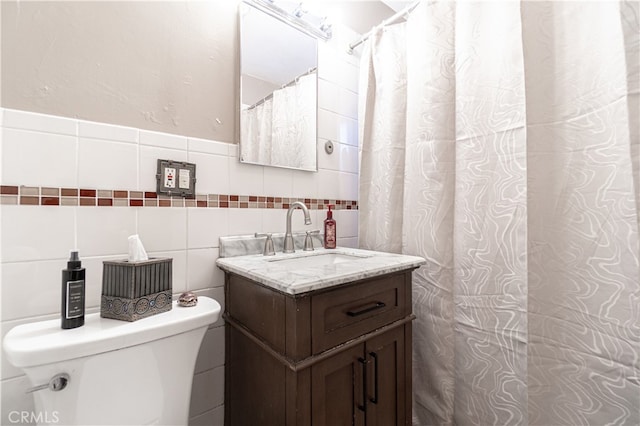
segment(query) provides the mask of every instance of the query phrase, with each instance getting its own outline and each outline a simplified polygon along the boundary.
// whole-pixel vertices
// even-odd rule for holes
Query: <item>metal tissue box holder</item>
[[[128,260],[110,261],[103,261],[103,272],[101,306],[101,317],[127,321],[133,321],[171,310],[172,306],[172,258],[151,258],[146,261],[129,262]]]

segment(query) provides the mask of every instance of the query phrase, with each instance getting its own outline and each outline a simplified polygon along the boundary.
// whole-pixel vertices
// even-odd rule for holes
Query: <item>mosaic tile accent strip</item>
[[[0,190],[0,204],[13,205],[72,206],[125,207],[183,207],[206,208],[277,209],[288,209],[291,203],[302,200],[311,210],[325,210],[329,204],[335,205],[335,210],[358,210],[358,202],[354,200],[316,199],[308,198],[295,198],[255,195],[215,194],[198,194],[195,199],[186,199],[179,197],[169,197],[146,191],[140,191],[93,189],[15,186],[1,185]]]

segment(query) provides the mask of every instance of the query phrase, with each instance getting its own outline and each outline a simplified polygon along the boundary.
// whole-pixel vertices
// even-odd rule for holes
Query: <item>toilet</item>
[[[84,326],[69,330],[61,330],[59,319],[32,323],[18,326],[8,332],[3,342],[6,357],[13,365],[22,369],[31,382],[37,417],[41,424],[76,425],[187,425],[194,368],[200,345],[208,326],[219,319],[221,307],[216,300],[200,296],[195,307],[181,307],[174,304],[172,310],[133,322],[101,318],[99,313],[86,315]]]

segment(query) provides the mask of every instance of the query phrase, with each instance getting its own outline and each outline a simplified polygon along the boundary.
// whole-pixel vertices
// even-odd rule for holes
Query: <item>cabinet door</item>
[[[411,395],[407,386],[411,386],[410,373],[411,365],[407,365],[407,361],[405,357],[405,330],[411,330],[407,327],[398,327],[366,341],[367,379],[367,405],[366,420],[367,426],[405,425],[412,420],[407,417],[407,402]]]
[[[364,343],[341,352],[312,366],[311,376],[312,426],[364,426],[365,422],[364,401],[364,382],[363,377],[365,365],[364,354]]]
[[[284,425],[286,417],[286,368],[267,352],[227,322],[226,326],[225,400],[225,425],[230,426],[263,425]]]

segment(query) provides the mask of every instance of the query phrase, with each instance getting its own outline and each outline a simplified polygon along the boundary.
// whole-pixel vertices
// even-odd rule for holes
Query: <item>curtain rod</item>
[[[317,67],[313,67],[306,72],[296,77],[291,81],[281,86],[280,89],[283,89],[290,86],[297,84],[301,78],[311,74],[317,71]],[[255,108],[273,97],[274,91],[265,97],[261,99],[252,105],[246,108],[246,110],[254,109]]]
[[[419,5],[420,0],[413,2],[410,6],[403,9],[373,28],[359,39],[348,46],[348,53],[353,55],[353,50],[369,38],[373,34],[381,28],[393,23],[399,19],[405,17]]]

